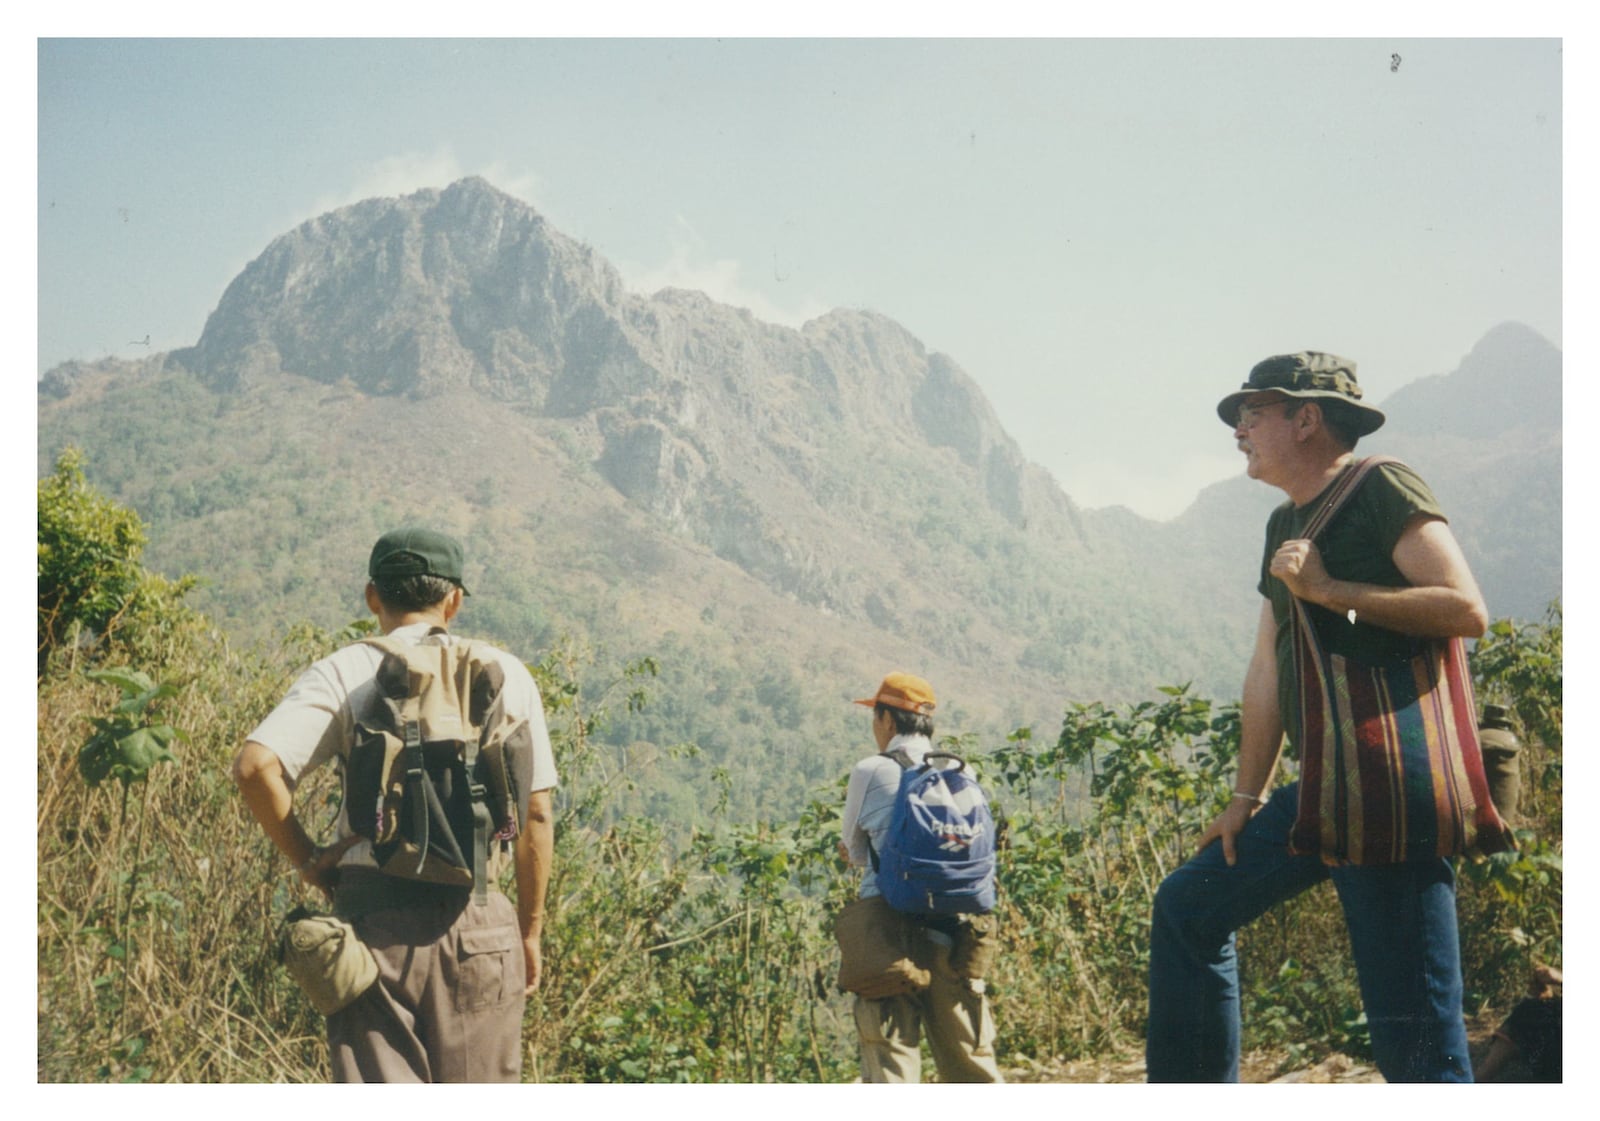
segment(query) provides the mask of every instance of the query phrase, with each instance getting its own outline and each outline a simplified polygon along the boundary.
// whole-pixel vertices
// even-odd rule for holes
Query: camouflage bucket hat
[[[1241,389],[1223,398],[1216,407],[1219,418],[1231,428],[1237,424],[1240,404],[1249,397],[1265,392],[1276,392],[1293,399],[1334,399],[1348,406],[1356,426],[1356,435],[1365,436],[1382,426],[1386,418],[1380,410],[1361,402],[1362,390],[1356,379],[1354,362],[1336,355],[1312,351],[1270,357],[1256,364]]]

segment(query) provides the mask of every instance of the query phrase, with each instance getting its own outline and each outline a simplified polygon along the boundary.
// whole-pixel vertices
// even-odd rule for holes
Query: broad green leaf
[[[114,684],[127,695],[137,695],[152,690],[155,686],[151,679],[141,671],[124,668],[110,668],[88,671],[84,676],[93,681]]]

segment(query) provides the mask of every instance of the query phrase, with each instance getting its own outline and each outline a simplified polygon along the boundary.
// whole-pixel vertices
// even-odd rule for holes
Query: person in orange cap
[[[984,981],[963,975],[951,966],[952,950],[968,917],[953,915],[914,919],[914,957],[932,976],[927,989],[877,1000],[855,996],[854,1013],[861,1046],[863,1083],[915,1083],[920,1081],[920,1040],[924,1027],[941,1082],[1003,1083],[994,1052],[995,1025],[986,997]],[[872,732],[878,750],[855,765],[848,782],[839,853],[848,865],[863,868],[860,897],[879,896],[874,869],[876,852],[881,849],[904,768],[920,765],[932,748],[935,693],[926,680],[906,672],[887,674],[873,696],[853,702],[873,709]]]

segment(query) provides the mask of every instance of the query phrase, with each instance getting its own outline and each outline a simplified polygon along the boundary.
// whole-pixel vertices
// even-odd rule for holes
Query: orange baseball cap
[[[929,683],[920,677],[901,672],[892,672],[884,678],[874,697],[857,700],[852,703],[871,707],[881,704],[919,714],[932,713],[936,706],[935,695]]]

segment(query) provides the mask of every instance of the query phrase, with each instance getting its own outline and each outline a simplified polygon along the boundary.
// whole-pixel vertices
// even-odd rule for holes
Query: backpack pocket
[[[993,858],[983,858],[962,862],[916,858],[902,854],[898,860],[883,863],[878,874],[878,886],[884,897],[895,909],[915,914],[957,914],[984,913],[992,910],[996,902]]]
[[[351,831],[377,844],[392,841],[398,831],[399,812],[403,793],[403,774],[397,762],[402,746],[396,737],[357,726],[355,740],[345,764],[345,812]]]

